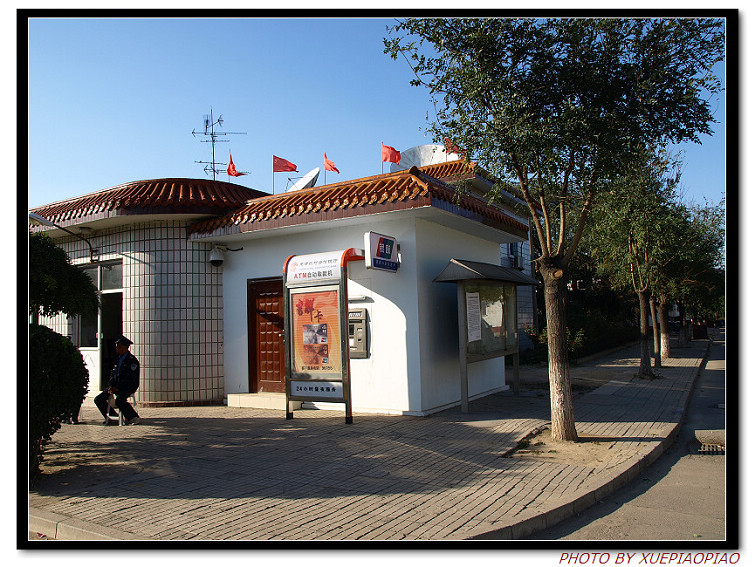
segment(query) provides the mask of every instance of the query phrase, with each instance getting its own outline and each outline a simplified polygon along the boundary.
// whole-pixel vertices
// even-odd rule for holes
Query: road
[[[718,330],[712,341],[709,358],[699,378],[691,398],[686,420],[674,445],[634,481],[603,501],[573,518],[528,537],[529,540],[606,540],[610,541],[663,540],[726,540],[726,457],[722,455],[699,455],[698,450],[699,444],[694,440],[705,430],[725,430],[725,335],[723,330]],[[732,526],[736,526],[736,517],[732,516]]]

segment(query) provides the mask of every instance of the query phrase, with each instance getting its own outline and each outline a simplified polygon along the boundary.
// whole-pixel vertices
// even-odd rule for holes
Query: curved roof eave
[[[182,178],[165,178],[131,182],[70,199],[33,208],[31,211],[61,226],[67,226],[94,222],[103,219],[121,216],[138,215],[188,215],[196,217],[208,216],[219,216],[244,205],[248,200],[267,195],[266,193],[231,183],[219,181]]]
[[[459,195],[453,187],[417,168],[405,170],[293,192],[263,197],[249,201],[245,206],[222,217],[201,221],[189,227],[190,238],[199,239],[230,234],[227,229],[237,226],[238,232],[250,232],[327,220],[429,206],[439,208],[453,213],[519,235],[528,233],[528,227],[496,207],[473,195]]]

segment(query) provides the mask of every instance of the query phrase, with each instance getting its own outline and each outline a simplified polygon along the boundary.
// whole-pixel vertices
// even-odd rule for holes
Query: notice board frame
[[[345,403],[345,424],[353,423],[351,395],[348,332],[348,308],[347,271],[348,261],[364,260],[364,250],[352,248],[345,250],[288,257],[284,264],[284,338],[286,409],[286,419],[293,419],[292,401]],[[335,363],[328,355],[336,350],[331,347],[338,345]],[[305,365],[305,355],[310,357]]]

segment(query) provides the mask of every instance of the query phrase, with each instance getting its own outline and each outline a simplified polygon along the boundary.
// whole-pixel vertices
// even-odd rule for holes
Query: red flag
[[[229,152],[229,163],[227,169],[227,175],[237,177],[245,174],[237,171],[234,164],[232,158],[232,156]]]
[[[390,146],[387,146],[381,143],[382,149],[382,161],[385,162],[399,163],[401,158],[400,150],[399,152],[394,148]]]
[[[337,173],[341,173],[340,172],[332,161],[328,159],[326,153],[324,153],[324,169],[327,171],[332,171]]]
[[[447,153],[457,153],[460,157],[465,158],[466,156],[466,150],[460,148],[454,143],[453,143],[451,139],[445,136],[444,141],[445,149]]]
[[[282,158],[273,155],[273,172],[298,171],[296,165]]]

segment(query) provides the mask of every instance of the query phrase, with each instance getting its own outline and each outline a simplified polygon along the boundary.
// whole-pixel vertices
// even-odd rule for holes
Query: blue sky
[[[407,64],[384,55],[382,41],[391,19],[38,19],[29,21],[28,206],[33,207],[136,180],[169,177],[208,177],[199,161],[210,161],[211,145],[192,135],[192,130],[201,130],[205,113],[223,114],[224,123],[220,130],[247,134],[226,136],[227,142],[216,145],[216,160],[226,162],[230,150],[238,170],[250,173],[235,179],[221,173],[218,178],[268,192],[273,192],[272,154],[296,163],[300,173],[275,173],[275,193],[285,190],[288,179],[322,165],[325,151],[341,172],[327,174],[328,183],[381,173],[380,148],[381,141],[400,150],[434,141],[424,135],[428,116],[434,116],[426,89],[409,86],[412,76]],[[711,102],[717,114],[716,136],[703,138],[703,146],[690,146],[682,185],[687,199],[719,201],[724,190],[724,96]]]

